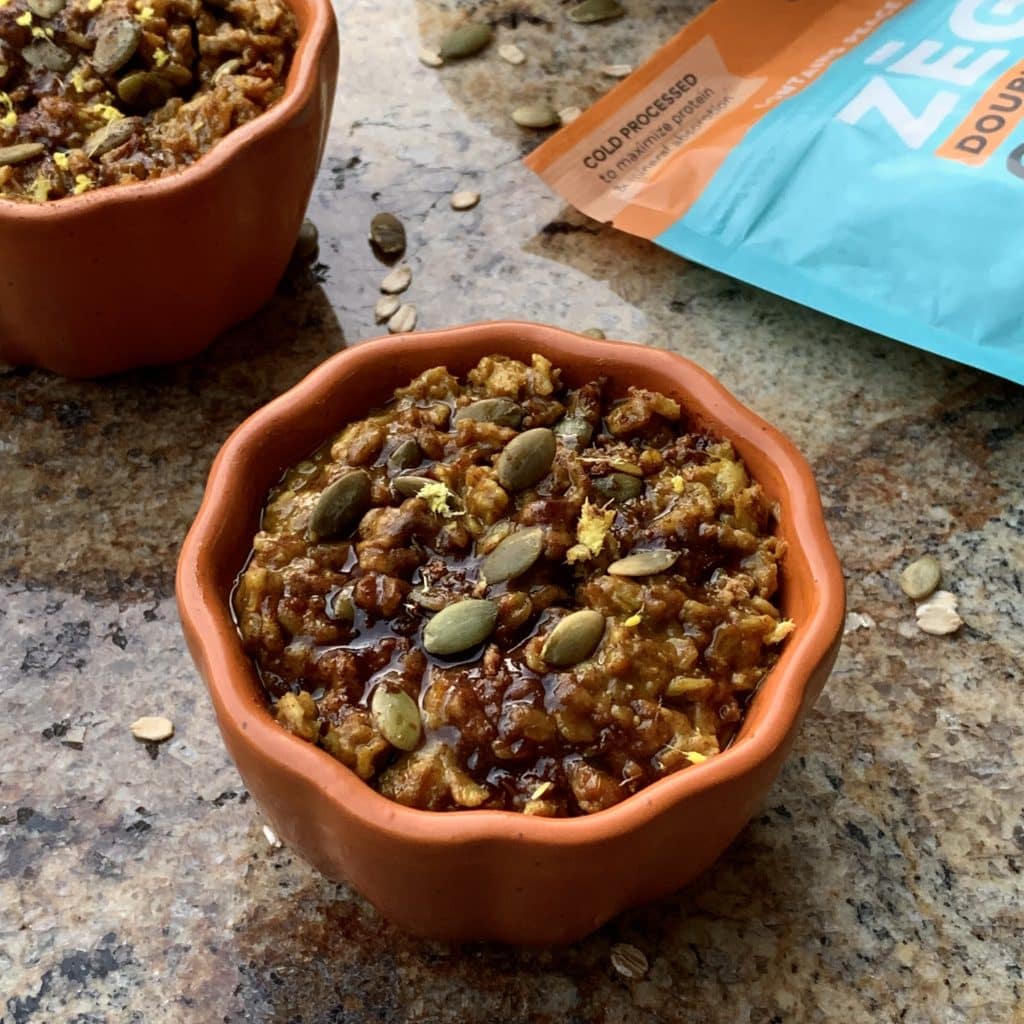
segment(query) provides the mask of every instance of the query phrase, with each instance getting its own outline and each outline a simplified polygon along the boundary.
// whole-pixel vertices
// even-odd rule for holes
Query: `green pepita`
[[[505,398],[485,398],[473,402],[456,410],[453,420],[455,424],[462,420],[472,420],[490,422],[503,426],[518,429],[524,416],[524,410],[517,403]]]
[[[512,110],[511,118],[518,126],[538,129],[548,128],[560,123],[559,114],[548,105],[540,104],[522,106]]]
[[[316,226],[310,219],[304,219],[300,227],[292,253],[292,259],[303,264],[312,264],[316,259],[319,253],[319,234]]]
[[[5,147],[0,147],[0,167],[17,165],[26,162],[39,156],[45,152],[45,146],[40,143],[23,143]]]
[[[28,0],[27,6],[30,11],[41,18],[48,19],[53,17],[65,8],[66,0]]]
[[[383,684],[375,689],[371,702],[371,712],[377,728],[384,739],[399,750],[408,751],[415,749],[422,735],[422,722],[419,710],[415,702],[405,691],[388,689]]]
[[[118,119],[106,124],[89,135],[83,146],[84,154],[91,159],[95,159],[119,147],[129,140],[137,129],[142,125],[141,119],[134,117]]]
[[[922,600],[930,596],[937,588],[941,580],[941,567],[939,563],[933,556],[927,555],[907,565],[900,574],[899,579],[900,587],[907,596],[914,600]]]
[[[316,541],[337,539],[349,533],[369,508],[371,503],[371,481],[368,473],[361,469],[346,473],[327,487],[320,496],[310,518],[308,531],[311,538]]]
[[[396,469],[409,469],[417,466],[423,461],[423,452],[416,440],[412,438],[406,438],[397,445],[388,457],[387,461],[389,466]]]
[[[70,69],[74,62],[73,56],[47,38],[37,38],[22,49],[21,54],[24,60],[33,67],[40,68],[58,73],[62,73]]]
[[[519,577],[533,566],[540,556],[544,546],[544,530],[540,527],[531,527],[511,534],[504,538],[484,560],[481,567],[481,575],[489,583],[496,583]]]
[[[605,618],[598,612],[591,609],[582,609],[563,618],[550,633],[542,649],[542,658],[548,664],[557,667],[568,667],[585,660],[593,654],[603,635],[605,628]]]
[[[674,565],[679,556],[679,552],[663,549],[651,549],[634,553],[616,561],[609,565],[607,570],[609,574],[620,576],[635,577],[652,575],[667,571]]]
[[[462,59],[476,54],[488,45],[493,37],[493,30],[489,25],[471,22],[463,25],[449,32],[443,39],[439,48],[439,55],[444,60]]]
[[[417,497],[423,488],[431,485],[435,485],[439,482],[431,478],[419,475],[403,475],[395,478],[392,482],[392,487],[397,494],[403,497]]]
[[[495,466],[499,483],[506,489],[514,492],[526,489],[538,483],[550,470],[556,452],[556,441],[554,433],[548,428],[538,427],[518,435],[507,444],[499,456]]]
[[[161,74],[147,71],[132,72],[117,83],[117,93],[122,102],[133,109],[140,110],[151,110],[161,106],[174,94],[174,87],[170,80]]]
[[[369,236],[370,240],[383,255],[396,256],[404,252],[407,244],[405,229],[400,220],[392,214],[387,212],[375,214],[371,221]]]
[[[617,0],[584,0],[568,12],[569,19],[579,24],[589,24],[618,18],[624,14],[625,10]]]
[[[593,481],[593,488],[603,499],[621,502],[635,498],[643,492],[644,485],[642,480],[634,476],[623,473],[613,473],[605,477],[598,478]]]
[[[467,598],[447,606],[430,619],[423,630],[423,645],[429,653],[442,656],[454,655],[476,647],[489,637],[495,627],[497,619],[497,604],[485,599]]]
[[[111,23],[102,31],[97,39],[92,58],[92,64],[97,73],[101,75],[111,74],[121,69],[134,55],[142,38],[142,28],[134,18],[121,18]]]

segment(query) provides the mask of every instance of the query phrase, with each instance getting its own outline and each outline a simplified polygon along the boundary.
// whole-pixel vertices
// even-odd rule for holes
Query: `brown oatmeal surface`
[[[271,107],[281,97],[298,33],[295,17],[283,0],[65,0],[0,0],[0,197],[41,202],[97,188],[161,177],[187,167],[232,131]]]
[[[394,801],[425,809],[495,808],[548,816],[587,814],[611,806],[661,777],[719,753],[737,730],[746,703],[792,628],[773,602],[784,545],[772,532],[772,510],[730,445],[691,430],[673,398],[636,388],[615,398],[600,379],[570,390],[547,359],[536,354],[529,365],[500,356],[485,357],[462,383],[441,366],[424,372],[379,412],[349,426],[288,473],[270,495],[249,562],[240,576],[234,599],[240,632],[260,671],[281,726],[320,746]],[[483,641],[448,657],[428,652],[423,634],[434,615],[468,599],[493,601],[496,623]],[[556,435],[555,455],[540,480],[527,486],[501,486],[501,454],[514,438],[547,427]],[[366,473],[369,481],[365,507],[337,536],[318,535],[316,511],[329,484]],[[584,608],[605,620],[596,649],[569,665],[557,665],[550,639],[556,624]],[[508,535],[532,530],[540,537],[538,557],[523,573],[498,583],[485,579],[484,561]],[[390,743],[374,700],[379,691],[399,698],[416,718],[411,742]],[[615,562],[630,554],[671,551],[667,570],[624,576]],[[458,413],[483,398],[503,398],[506,425]],[[402,496],[394,480],[412,474],[434,482],[415,496]]]

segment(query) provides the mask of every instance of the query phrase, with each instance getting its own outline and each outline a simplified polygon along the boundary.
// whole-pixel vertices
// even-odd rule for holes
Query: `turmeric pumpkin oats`
[[[297,38],[296,18],[282,0],[0,0],[0,197],[43,202],[100,187],[136,182],[171,174],[191,164],[234,129],[258,116],[280,99]]]
[[[548,360],[536,354],[529,365],[501,356],[485,357],[462,383],[440,366],[420,374],[382,410],[348,427],[288,473],[270,495],[249,561],[239,578],[233,600],[240,633],[260,672],[281,726],[321,747],[393,801],[423,809],[493,808],[549,816],[580,815],[610,807],[647,784],[719,753],[737,729],[746,703],[793,627],[773,604],[784,543],[771,533],[772,511],[730,444],[688,429],[684,412],[671,397],[637,388],[615,398],[601,378],[571,390]]]

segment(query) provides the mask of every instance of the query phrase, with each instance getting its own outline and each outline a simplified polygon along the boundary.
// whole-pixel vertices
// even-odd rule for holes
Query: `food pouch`
[[[1024,0],[718,0],[612,92],[530,155],[526,163],[559,194],[588,215],[649,239],[680,255],[872,330],[1024,383]]]

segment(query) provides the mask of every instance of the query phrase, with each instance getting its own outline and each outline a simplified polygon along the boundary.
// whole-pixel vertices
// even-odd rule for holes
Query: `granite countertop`
[[[538,136],[510,123],[509,109],[538,98],[585,107],[612,84],[601,65],[640,62],[700,5],[629,0],[630,16],[610,25],[573,27],[551,0],[501,0],[477,8],[530,55],[524,67],[507,66],[495,53],[438,71],[419,64],[415,53],[462,14],[456,2],[340,2],[342,68],[331,138],[309,213],[321,230],[321,263],[285,279],[268,308],[191,363],[94,382],[68,382],[38,371],[4,369],[0,397],[0,1020],[5,1024],[196,1021],[373,1024],[392,1021],[527,1022],[999,1022],[1024,1020],[1024,700],[1024,595],[1024,392],[1018,387],[869,334],[702,269],[569,210],[520,164]],[[578,946],[541,952],[425,943],[399,934],[348,888],[327,882],[263,833],[263,822],[224,752],[206,695],[183,644],[172,594],[175,557],[217,447],[241,419],[338,348],[379,334],[372,311],[383,269],[365,242],[369,218],[385,208],[405,220],[421,328],[499,317],[535,319],[674,349],[699,361],[758,412],[786,430],[813,463],[848,580],[850,619],[838,665],[762,812],[700,883],[655,905],[627,913]],[[926,550],[939,556],[966,625],[951,638],[924,635],[896,581],[900,567]],[[626,980],[610,967],[609,948],[618,941],[639,946],[651,964],[643,980]],[[170,716],[176,736],[160,747],[135,742],[127,726],[143,713]],[[483,193],[478,208],[456,214],[447,199],[460,186]]]

